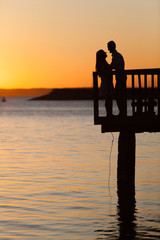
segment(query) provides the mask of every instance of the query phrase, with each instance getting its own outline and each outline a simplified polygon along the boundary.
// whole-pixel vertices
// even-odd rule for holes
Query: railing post
[[[145,112],[149,111],[148,110],[147,103],[147,74],[145,74],[144,77],[144,82],[145,94],[144,98],[145,96]]]
[[[134,107],[135,99],[135,92],[134,79],[134,74],[132,74],[132,105],[133,103],[132,108],[132,113],[134,116],[135,112],[135,105]]]
[[[98,92],[98,77],[96,72],[93,72],[93,82],[94,96],[94,124],[98,123],[99,111],[99,106],[98,97],[99,99]]]
[[[138,74],[138,81],[139,87],[137,93],[137,112],[138,114],[142,114],[143,110],[143,102],[142,98],[143,100],[142,93],[142,89],[141,78],[141,74]]]

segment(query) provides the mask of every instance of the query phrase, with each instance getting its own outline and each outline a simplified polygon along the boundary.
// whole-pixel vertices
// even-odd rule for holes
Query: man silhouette
[[[111,68],[114,69],[115,69],[116,75],[116,79],[115,94],[117,105],[119,109],[119,116],[126,116],[127,114],[127,110],[126,93],[126,75],[124,70],[125,66],[125,63],[123,57],[120,53],[116,51],[116,45],[114,41],[110,41],[107,45],[108,45],[108,49],[111,54],[112,52],[112,57]]]

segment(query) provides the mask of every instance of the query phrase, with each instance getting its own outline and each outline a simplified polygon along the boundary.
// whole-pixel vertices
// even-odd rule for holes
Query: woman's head
[[[96,56],[96,71],[99,72],[100,72],[100,70],[104,64],[105,62],[105,60],[107,56],[106,52],[104,50],[100,49],[101,50],[97,51]]]
[[[100,49],[101,50],[97,51],[96,55],[96,59],[97,61],[101,61],[105,60],[105,59],[107,56],[106,52],[104,50]]]

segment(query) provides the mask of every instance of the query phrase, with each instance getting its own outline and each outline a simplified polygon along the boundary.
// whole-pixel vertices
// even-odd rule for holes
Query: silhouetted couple
[[[112,69],[115,69],[116,79],[115,92],[115,96],[118,108],[119,108],[119,116],[126,116],[127,114],[126,90],[126,75],[124,69],[125,65],[123,57],[120,53],[116,51],[116,45],[114,41],[110,41],[107,45],[108,45],[108,49],[111,54],[112,52],[112,61],[110,65],[106,60],[107,55],[105,51],[101,50],[99,50],[96,54],[96,70],[98,74],[101,79],[101,89],[102,93],[105,98],[105,105],[107,113],[107,117],[111,117],[113,116],[112,111],[113,100],[114,92],[113,82]]]

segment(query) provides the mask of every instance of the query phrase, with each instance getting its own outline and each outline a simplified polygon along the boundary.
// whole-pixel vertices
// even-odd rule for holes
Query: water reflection
[[[128,191],[128,189],[126,189],[126,191],[123,189],[118,189],[118,201],[117,212],[118,216],[119,234],[119,240],[130,240],[135,239],[136,235],[136,219],[135,215],[136,209],[136,204],[135,195],[133,191]]]
[[[106,227],[102,227],[98,229],[95,231],[97,235],[97,240],[104,240],[108,239],[113,240],[134,240],[139,239],[135,236],[137,235],[136,228],[137,228],[136,217],[136,204],[135,195],[133,191],[128,191],[128,189],[119,189],[119,186],[117,192],[118,196],[117,211],[117,218],[115,215],[114,218],[118,220],[114,222],[110,217],[110,226]]]

